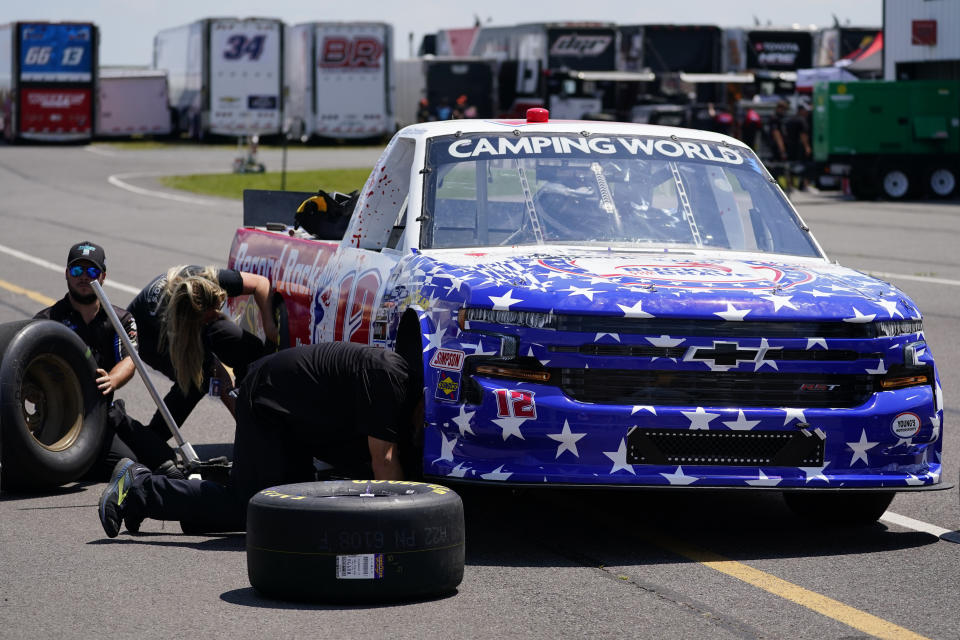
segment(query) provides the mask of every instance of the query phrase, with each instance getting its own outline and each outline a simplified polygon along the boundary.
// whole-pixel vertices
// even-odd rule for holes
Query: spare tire
[[[0,325],[0,431],[2,435],[2,460],[3,486],[27,489],[43,489],[59,486],[79,479],[93,464],[102,447],[107,409],[106,403],[96,384],[96,364],[90,350],[77,335],[63,324],[50,320],[27,320]]]
[[[246,542],[248,575],[252,586],[264,596],[286,600],[352,602],[397,601],[452,593],[462,580],[464,568],[464,531],[463,506],[460,497],[446,486],[408,481],[343,480],[283,485],[263,490],[248,501]]]

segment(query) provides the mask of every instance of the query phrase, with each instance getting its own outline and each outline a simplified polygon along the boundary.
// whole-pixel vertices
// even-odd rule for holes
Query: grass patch
[[[201,150],[225,150],[238,151],[237,143],[226,138],[209,142],[197,142],[185,137],[180,138],[139,136],[139,137],[95,140],[92,145],[105,147],[119,151],[157,150],[187,148]],[[330,141],[308,145],[304,145],[298,142],[291,142],[287,147],[289,152],[294,153],[319,149],[327,151],[342,149],[375,148],[382,149],[383,145],[364,143],[339,143]],[[283,144],[272,141],[266,142],[262,141],[257,147],[261,150],[282,150]],[[248,145],[243,145],[239,148],[245,153]]]
[[[243,189],[258,189],[281,190],[281,172],[267,172],[259,174],[254,173],[240,174],[229,173],[223,174],[201,174],[160,177],[160,182],[168,187],[206,195],[237,199],[242,199]],[[286,191],[316,192],[318,188],[328,192],[335,191],[349,193],[362,187],[372,169],[336,169],[324,170],[286,172]]]

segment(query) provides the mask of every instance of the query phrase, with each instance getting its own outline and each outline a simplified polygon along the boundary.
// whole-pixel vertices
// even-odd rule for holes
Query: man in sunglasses
[[[38,312],[34,317],[60,322],[75,332],[90,349],[97,364],[97,386],[110,406],[107,423],[109,433],[100,456],[87,476],[91,480],[105,480],[117,461],[126,457],[138,459],[152,468],[157,468],[174,458],[174,452],[165,442],[142,429],[135,432],[126,426],[129,422],[122,419],[125,414],[122,400],[113,401],[113,393],[131,379],[135,371],[135,366],[94,291],[91,282],[95,280],[103,284],[105,277],[105,253],[102,247],[88,240],[72,246],[68,253],[66,270],[67,294],[53,305]],[[112,305],[133,345],[137,345],[137,327],[134,317],[126,309]]]

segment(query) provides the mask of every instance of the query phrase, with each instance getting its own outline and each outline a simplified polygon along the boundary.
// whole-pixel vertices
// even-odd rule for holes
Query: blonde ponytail
[[[165,334],[169,348],[170,358],[175,371],[177,383],[185,393],[192,385],[200,390],[204,377],[203,367],[204,351],[201,337],[205,315],[209,310],[218,311],[227,297],[226,291],[217,284],[216,267],[207,267],[197,274],[191,275],[182,267],[175,267],[168,271],[166,288],[167,304],[164,318]]]

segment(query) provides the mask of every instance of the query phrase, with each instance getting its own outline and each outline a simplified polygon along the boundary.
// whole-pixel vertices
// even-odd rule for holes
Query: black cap
[[[87,261],[98,267],[103,271],[106,271],[105,262],[105,253],[102,247],[94,243],[87,241],[83,241],[71,247],[68,256],[67,267],[72,266],[75,262]]]

